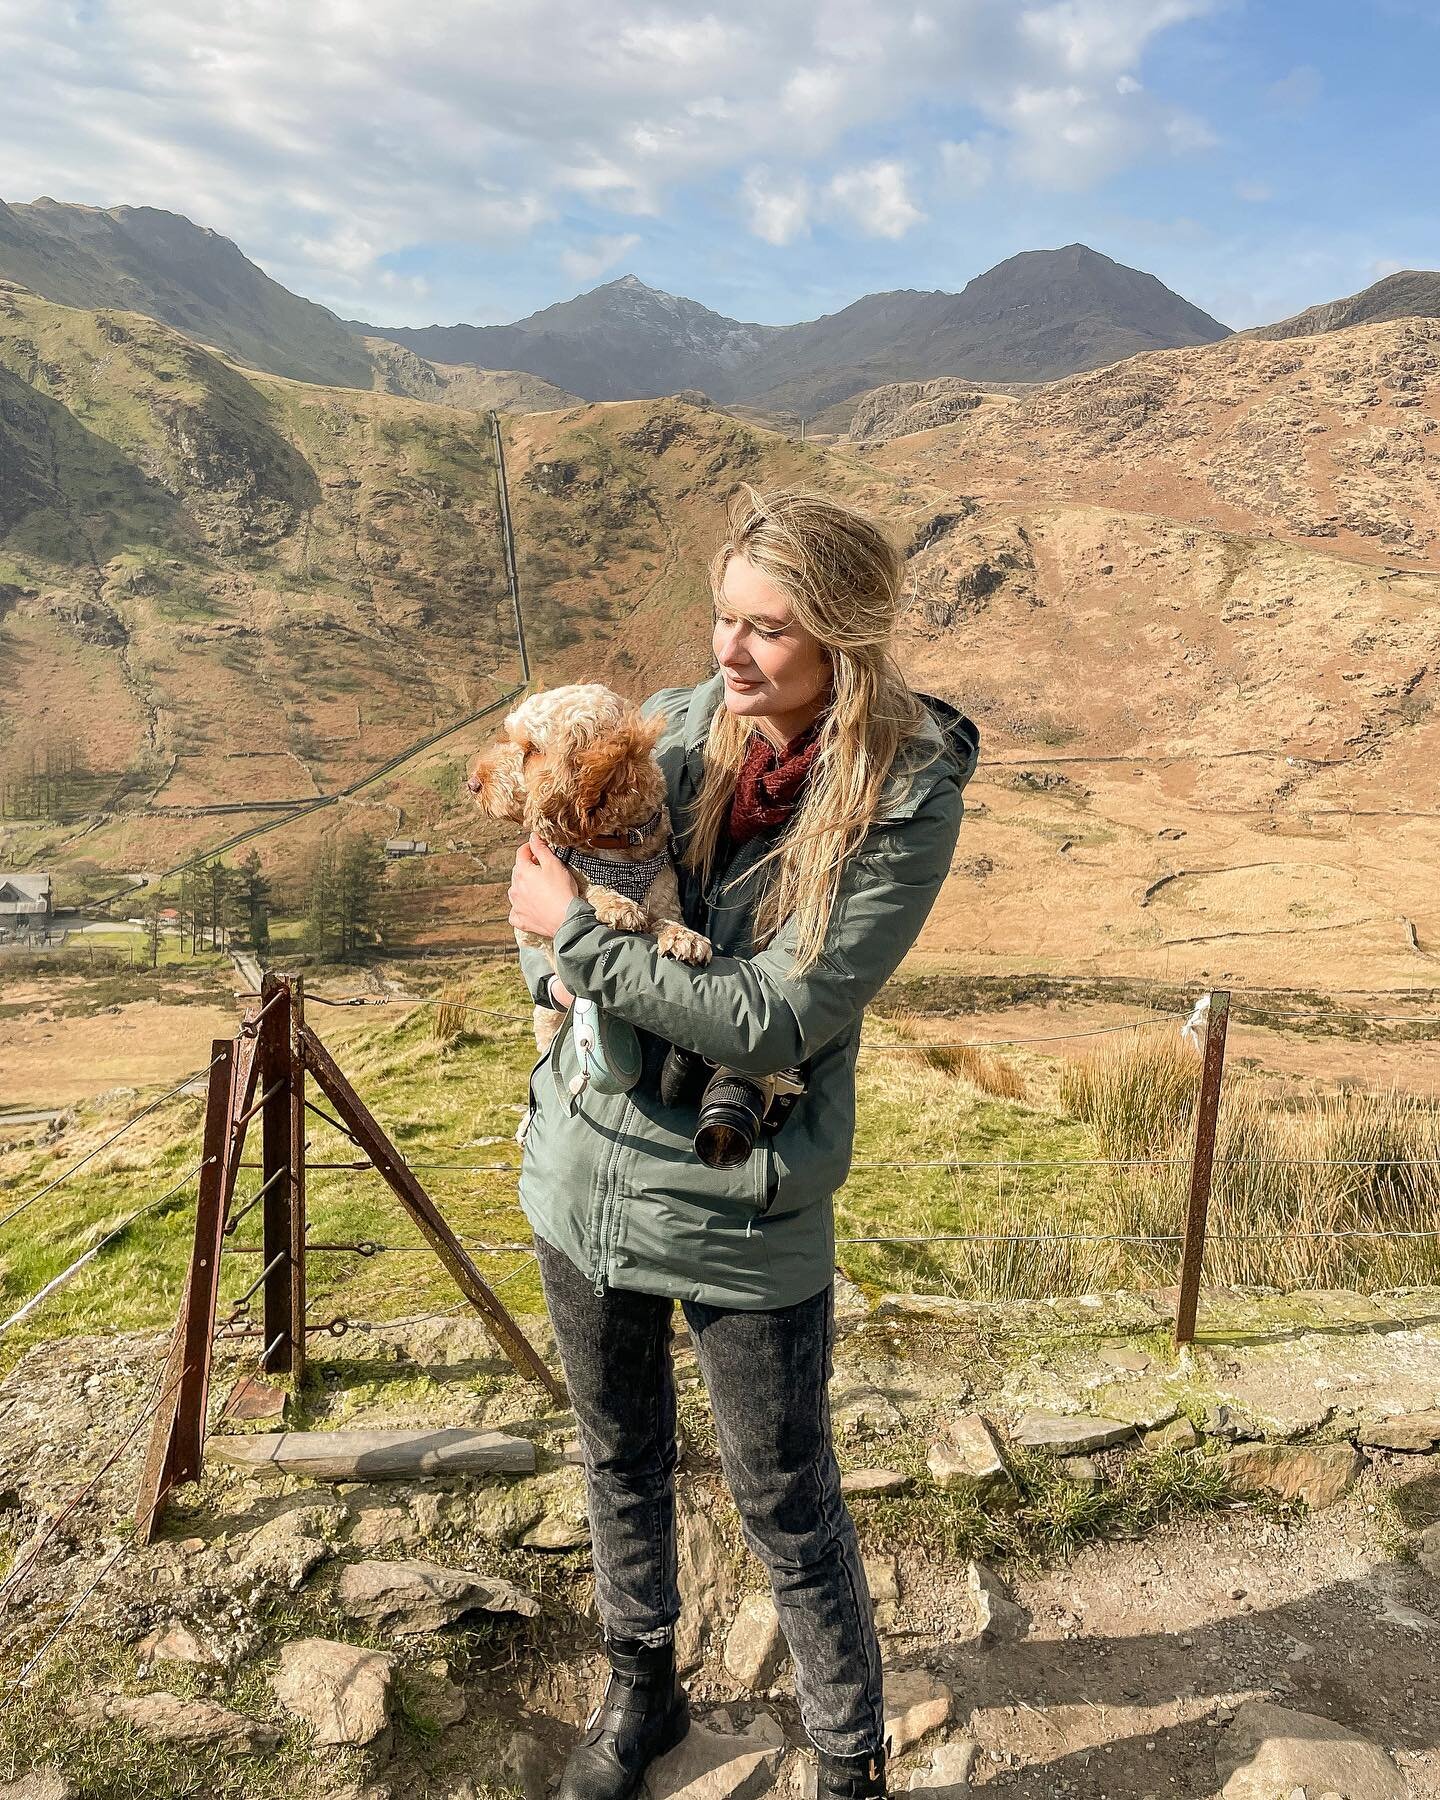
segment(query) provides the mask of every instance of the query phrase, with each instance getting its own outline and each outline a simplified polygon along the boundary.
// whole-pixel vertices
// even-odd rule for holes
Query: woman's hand
[[[521,845],[517,851],[508,897],[510,902],[509,922],[513,927],[549,938],[555,935],[570,903],[579,893],[578,885],[566,867],[538,835],[532,834],[527,844]]]

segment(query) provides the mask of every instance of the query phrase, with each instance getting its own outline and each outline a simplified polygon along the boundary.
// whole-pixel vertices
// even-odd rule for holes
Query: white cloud
[[[863,231],[904,232],[920,215],[922,198],[866,145],[921,116],[956,119],[951,133],[975,149],[951,158],[951,183],[978,183],[981,156],[1034,184],[1080,187],[1146,156],[1186,153],[1204,142],[1203,129],[1140,85],[1142,59],[1156,36],[1224,0],[905,0],[728,0],[723,8],[696,0],[534,0],[476,0],[464,9],[447,0],[262,0],[206,9],[178,0],[0,0],[0,63],[7,77],[0,127],[4,195],[167,206],[222,231],[291,285],[354,310],[362,296],[380,297],[384,260],[417,244],[511,248],[580,207],[600,215],[579,229],[603,236],[616,215],[660,217],[685,183],[731,186],[753,231],[770,243],[790,242],[806,229],[819,194]],[[1305,81],[1290,77],[1289,103],[1304,96]]]
[[[811,195],[808,182],[801,178],[778,180],[767,170],[753,169],[745,176],[741,191],[741,201],[750,230],[763,240],[778,246],[786,244],[808,229]]]
[[[907,172],[900,162],[891,160],[845,169],[835,175],[827,186],[828,198],[868,236],[899,238],[925,217],[910,198],[907,189]]]
[[[1243,179],[1235,182],[1233,191],[1240,200],[1249,204],[1266,204],[1274,198],[1274,189],[1267,183],[1256,180]]]
[[[961,192],[972,193],[980,191],[991,179],[994,161],[991,141],[984,139],[974,139],[965,141],[943,141],[938,147],[944,180],[948,186]]]
[[[593,281],[617,265],[641,241],[638,233],[594,237],[587,244],[566,249],[560,256],[561,267],[571,278],[580,283]]]

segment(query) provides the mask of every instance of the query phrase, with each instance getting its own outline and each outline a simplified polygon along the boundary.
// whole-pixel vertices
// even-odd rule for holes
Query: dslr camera
[[[805,1089],[804,1072],[798,1065],[766,1076],[746,1076],[673,1045],[668,1049],[660,1080],[660,1097],[667,1106],[683,1105],[699,1091],[699,1110],[693,1146],[698,1159],[711,1169],[739,1168],[751,1155],[762,1128],[774,1132],[782,1124]]]

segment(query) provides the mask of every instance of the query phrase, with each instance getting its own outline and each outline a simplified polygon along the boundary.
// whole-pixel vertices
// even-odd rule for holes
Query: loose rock
[[[395,1659],[387,1654],[336,1641],[312,1638],[290,1642],[281,1650],[281,1666],[271,1681],[278,1700],[285,1708],[311,1724],[317,1746],[370,1743],[389,1723]]]
[[[1287,1499],[1302,1499],[1314,1510],[1333,1504],[1352,1486],[1363,1465],[1363,1458],[1347,1443],[1321,1445],[1243,1444],[1226,1452],[1225,1462],[1237,1487],[1248,1492],[1266,1491]]]
[[[1387,1753],[1376,1742],[1328,1719],[1253,1700],[1242,1704],[1216,1750],[1217,1775],[1222,1783],[1223,1800],[1275,1800],[1275,1796],[1291,1796],[1297,1788],[1315,1796],[1337,1793],[1349,1800],[1407,1800],[1407,1781]]]
[[[63,1773],[56,1769],[34,1771],[13,1782],[0,1783],[0,1800],[81,1800],[79,1791]]]
[[[910,1478],[902,1472],[877,1468],[867,1468],[847,1471],[841,1476],[841,1492],[848,1496],[874,1496],[902,1492],[910,1486]]]
[[[979,1749],[974,1741],[962,1738],[936,1747],[931,1751],[928,1762],[911,1773],[909,1792],[930,1796],[930,1800],[967,1800],[971,1772]]]
[[[1116,1419],[1051,1413],[1028,1408],[1021,1416],[1011,1434],[1011,1442],[1018,1446],[1057,1456],[1081,1454],[1109,1447],[1132,1436],[1136,1428],[1131,1422]]]
[[[884,1698],[884,1734],[889,1739],[893,1756],[898,1756],[949,1721],[953,1706],[953,1694],[948,1686],[925,1669],[891,1671],[886,1676]]]
[[[702,1490],[683,1483],[677,1492],[677,1542],[679,1587],[683,1604],[675,1635],[678,1664],[682,1672],[692,1670],[701,1662],[707,1642],[721,1630],[723,1619],[732,1612],[734,1584],[728,1561],[715,1543],[713,1522]]]
[[[331,1555],[331,1546],[324,1533],[334,1529],[343,1514],[340,1508],[307,1507],[294,1509],[270,1519],[243,1538],[237,1547],[234,1574],[235,1585],[276,1586],[293,1593],[319,1564]]]
[[[1356,1440],[1364,1446],[1412,1452],[1426,1452],[1440,1447],[1440,1408],[1438,1408],[1363,1425]]]
[[[213,1664],[219,1659],[188,1625],[180,1621],[173,1621],[149,1633],[138,1646],[139,1672],[146,1675],[156,1663],[169,1662],[198,1666]]]
[[[735,1680],[751,1690],[765,1690],[773,1684],[786,1657],[787,1649],[774,1602],[770,1594],[752,1594],[742,1602],[726,1639],[723,1659],[726,1669]]]
[[[872,1600],[877,1607],[889,1603],[897,1603],[900,1597],[898,1562],[894,1554],[874,1553],[863,1556],[863,1564]]]
[[[512,1734],[501,1754],[501,1770],[521,1791],[525,1800],[545,1800],[550,1786],[551,1757],[544,1743],[532,1733],[520,1730]]]
[[[540,1609],[535,1598],[511,1582],[419,1561],[363,1561],[345,1566],[336,1588],[336,1601],[346,1615],[398,1635],[412,1635],[439,1629],[470,1612],[479,1611],[534,1617]]]
[[[970,1492],[978,1499],[997,1498],[1013,1490],[996,1441],[984,1419],[978,1413],[959,1414],[947,1422],[940,1437],[931,1444],[927,1453],[927,1466],[937,1485],[952,1491]]]
[[[774,1718],[762,1712],[743,1733],[716,1731],[706,1724],[693,1723],[685,1739],[674,1750],[650,1766],[645,1777],[649,1800],[749,1800],[769,1788],[784,1753],[784,1735]]]
[[[1013,1593],[1000,1576],[983,1564],[971,1560],[967,1567],[966,1580],[974,1611],[975,1628],[972,1640],[985,1648],[1001,1641],[1019,1641],[1027,1635],[1031,1624],[1031,1615],[1014,1597]]]
[[[1065,1478],[1091,1491],[1097,1491],[1103,1486],[1103,1478],[1098,1464],[1090,1456],[1068,1456],[1057,1459],[1057,1467]]]
[[[1165,1424],[1145,1432],[1143,1440],[1145,1449],[1153,1451],[1164,1449],[1188,1449],[1196,1447],[1200,1440],[1195,1425],[1188,1417],[1180,1416]]]
[[[150,1741],[197,1745],[215,1745],[239,1752],[261,1753],[274,1749],[281,1735],[277,1727],[255,1720],[208,1701],[186,1698],[164,1692],[138,1697],[96,1695],[71,1703],[72,1715],[90,1724],[105,1721],[122,1724]]]

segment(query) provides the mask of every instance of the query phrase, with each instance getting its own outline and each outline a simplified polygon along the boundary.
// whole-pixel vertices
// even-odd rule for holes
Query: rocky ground
[[[884,1645],[897,1789],[1092,1797],[1440,1796],[1440,1291],[1302,1296],[1207,1290],[1198,1344],[1174,1354],[1169,1293],[1002,1305],[896,1295],[874,1307],[847,1291],[832,1397],[847,1487],[863,1537]],[[9,1546],[0,1678],[10,1684],[107,1564],[111,1566],[21,1691],[7,1688],[0,1732],[0,1796],[289,1795],[543,1800],[601,1681],[572,1424],[509,1375],[474,1320],[444,1318],[351,1333],[317,1360],[278,1445],[213,1417],[204,1480],[180,1492],[154,1547],[128,1543],[136,1463],[163,1345],[152,1335],[68,1340],[35,1349],[0,1388],[0,1530]],[[685,1443],[680,1540],[687,1605],[680,1640],[697,1722],[687,1742],[651,1774],[650,1800],[733,1800],[805,1792],[807,1762],[785,1654],[759,1568],[744,1550],[718,1473],[709,1418],[683,1333],[676,1337]],[[342,1457],[356,1430],[425,1435],[430,1456],[499,1455],[508,1471],[383,1477],[373,1434],[362,1465],[282,1466],[293,1450]],[[217,1370],[214,1413],[239,1365]],[[543,1321],[526,1324],[548,1354]]]

